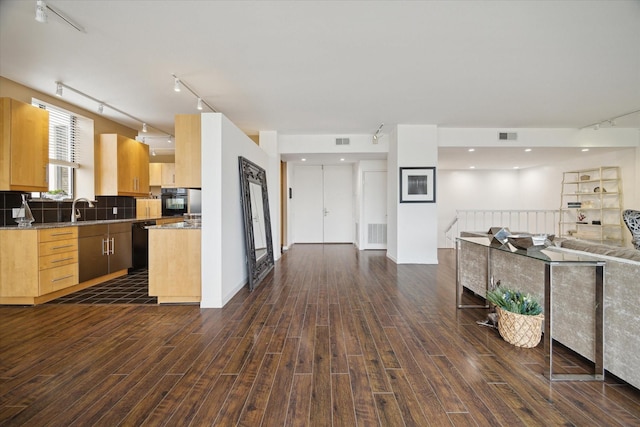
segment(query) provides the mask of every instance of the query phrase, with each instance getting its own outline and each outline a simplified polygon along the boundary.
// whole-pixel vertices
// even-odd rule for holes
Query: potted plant
[[[487,300],[496,306],[496,311],[498,315],[498,330],[503,339],[511,344],[521,347],[529,348],[534,347],[540,342],[544,317],[542,313],[542,308],[537,300],[530,295],[507,287],[499,286],[487,292]]]

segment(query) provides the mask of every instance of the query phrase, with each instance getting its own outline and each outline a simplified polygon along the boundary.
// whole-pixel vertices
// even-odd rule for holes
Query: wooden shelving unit
[[[602,167],[564,172],[562,184],[559,228],[561,237],[570,237],[602,243],[620,246],[624,244],[622,212],[622,185],[619,167]]]

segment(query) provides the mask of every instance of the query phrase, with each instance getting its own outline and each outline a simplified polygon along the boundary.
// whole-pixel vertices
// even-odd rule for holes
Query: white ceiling
[[[80,33],[49,11],[48,24],[35,22],[35,0],[1,0],[0,5],[0,75],[51,95],[58,80],[148,123],[152,131],[173,134],[174,114],[196,114],[196,98],[187,91],[173,92],[173,72],[217,110],[223,113],[249,135],[262,130],[277,130],[280,134],[373,134],[382,122],[387,128],[396,124],[435,124],[442,127],[555,128],[579,128],[640,109],[640,1],[340,1],[102,1],[53,0],[46,2],[85,28]],[[95,112],[97,104],[65,89],[64,100]],[[137,129],[142,125],[105,107],[104,115]],[[618,119],[617,126],[640,128],[640,113]],[[164,137],[147,141],[158,149],[171,147]],[[445,163],[448,150],[442,150],[438,165]]]

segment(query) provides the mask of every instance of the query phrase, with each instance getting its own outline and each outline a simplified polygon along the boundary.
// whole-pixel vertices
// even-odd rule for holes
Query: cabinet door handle
[[[110,254],[114,254],[115,252],[114,238],[111,238],[111,249]]]
[[[66,276],[65,276],[57,278],[51,280],[51,282],[55,282],[59,281],[73,277],[73,275],[68,275]]]
[[[108,255],[108,241],[107,239],[103,239],[102,242],[102,255]]]
[[[53,250],[61,249],[71,247],[74,245],[72,244],[67,244],[69,245],[65,245],[52,247]]]

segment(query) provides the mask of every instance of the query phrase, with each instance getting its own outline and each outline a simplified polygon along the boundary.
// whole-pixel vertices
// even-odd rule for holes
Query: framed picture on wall
[[[436,181],[436,167],[400,167],[400,203],[436,203]]]

